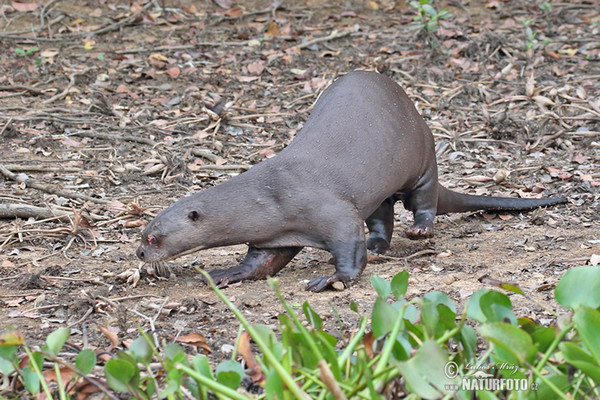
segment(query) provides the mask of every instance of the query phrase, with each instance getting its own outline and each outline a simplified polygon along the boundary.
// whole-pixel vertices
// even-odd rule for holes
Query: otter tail
[[[438,190],[438,198],[437,215],[456,212],[461,212],[483,210],[505,210],[509,211],[526,210],[534,209],[540,207],[566,202],[568,199],[561,197],[553,197],[541,199],[510,198],[504,197],[479,196],[457,193],[439,185]]]

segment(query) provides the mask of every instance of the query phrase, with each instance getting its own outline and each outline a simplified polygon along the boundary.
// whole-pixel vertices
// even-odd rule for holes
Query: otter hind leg
[[[383,203],[366,219],[366,223],[369,230],[369,237],[367,241],[367,249],[382,254],[389,250],[394,226],[394,204],[396,200],[395,196],[392,196],[383,201]]]
[[[258,280],[265,279],[269,276],[273,276],[292,260],[292,259],[303,247],[290,247],[261,249],[250,246],[245,258],[238,266],[226,269],[210,271],[210,275],[214,282],[218,285],[233,283],[244,280]]]

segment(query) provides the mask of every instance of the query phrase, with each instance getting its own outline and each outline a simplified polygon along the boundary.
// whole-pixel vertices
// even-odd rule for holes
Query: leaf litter
[[[450,188],[475,194],[538,197],[553,193],[569,197],[568,204],[530,213],[473,213],[438,217],[434,239],[413,242],[395,233],[390,254],[374,256],[352,290],[309,293],[302,289],[314,273],[332,269],[327,252],[306,249],[278,275],[284,295],[296,305],[308,300],[330,329],[338,326],[329,304],[334,304],[348,333],[355,329],[358,321],[348,305],[354,300],[363,312],[371,309],[374,296],[368,277],[377,274],[387,279],[404,268],[411,273],[408,296],[441,289],[462,306],[469,294],[496,281],[509,282],[539,301],[548,301],[553,286],[565,270],[575,265],[598,264],[600,233],[598,215],[600,105],[599,10],[587,1],[559,2],[546,11],[527,1],[446,4],[454,17],[441,20],[435,33],[423,34],[410,29],[415,11],[403,1],[375,1],[338,4],[309,1],[287,4],[262,1],[235,2],[226,0],[185,5],[181,2],[132,2],[104,1],[94,5],[66,0],[47,4],[14,2],[0,6],[5,17],[0,28],[0,161],[4,178],[0,185],[0,325],[15,325],[39,341],[61,325],[92,332],[90,346],[111,351],[136,336],[137,325],[166,338],[201,338],[201,347],[216,362],[230,355],[223,349],[235,344],[236,321],[201,281],[193,266],[209,269],[232,267],[245,255],[244,245],[208,250],[174,262],[169,280],[160,280],[139,266],[134,254],[144,222],[178,198],[226,180],[280,151],[301,128],[319,94],[338,76],[356,68],[376,70],[391,76],[404,87],[435,134],[441,182]],[[273,324],[282,310],[265,281],[233,285],[225,291],[253,322]],[[517,314],[547,321],[546,313],[513,293]],[[410,224],[411,216],[397,205],[396,233]],[[36,282],[22,287],[17,282]]]

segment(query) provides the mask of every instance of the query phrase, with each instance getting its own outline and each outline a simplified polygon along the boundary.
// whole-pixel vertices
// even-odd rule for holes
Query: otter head
[[[210,223],[206,221],[201,209],[200,202],[192,196],[180,200],[157,215],[147,226],[142,233],[141,242],[135,254],[143,261],[148,262],[164,261],[205,248],[211,247],[206,241],[206,236],[203,232]]]

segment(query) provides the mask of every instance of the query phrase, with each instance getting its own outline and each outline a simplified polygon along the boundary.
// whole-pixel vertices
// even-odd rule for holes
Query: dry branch
[[[0,204],[0,218],[24,218],[47,219],[54,218],[68,222],[69,222],[69,217],[74,214],[65,211],[40,207],[24,204]]]
[[[20,183],[24,183],[27,187],[43,191],[47,193],[54,194],[67,198],[88,201],[101,204],[110,204],[112,201],[91,197],[86,195],[63,191],[58,189],[56,189],[34,182],[27,178],[20,175],[16,175],[5,167],[4,165],[0,164],[0,172],[6,177],[10,179]]]

